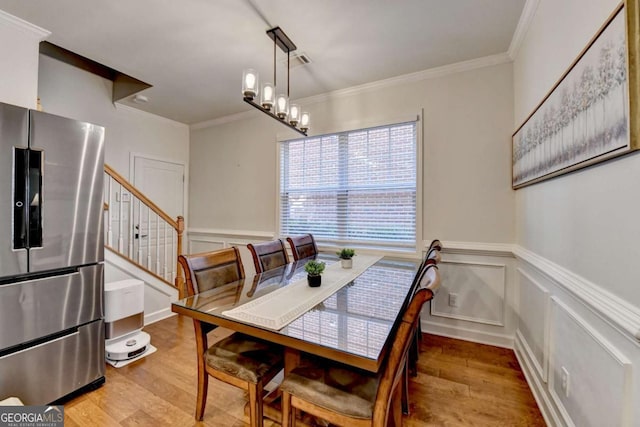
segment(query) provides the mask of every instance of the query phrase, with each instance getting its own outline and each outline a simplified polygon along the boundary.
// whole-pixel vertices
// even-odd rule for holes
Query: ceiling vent
[[[311,63],[311,61],[309,57],[308,57],[306,53],[291,53],[290,56],[290,68],[295,68],[301,66],[307,65],[307,64]],[[287,59],[285,58],[282,62],[285,67],[287,64]]]

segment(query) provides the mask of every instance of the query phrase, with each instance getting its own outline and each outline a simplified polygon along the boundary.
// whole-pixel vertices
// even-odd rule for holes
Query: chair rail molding
[[[519,245],[513,245],[513,256],[531,266],[552,282],[571,293],[576,298],[593,312],[600,317],[622,332],[625,337],[640,346],[640,308],[634,306],[603,288],[535,253]]]
[[[444,241],[442,241],[443,245],[442,253],[449,254],[480,255],[487,256],[510,257],[514,257],[513,244],[509,243],[498,243],[476,242]],[[432,239],[423,240],[423,248],[428,248],[432,240]]]
[[[229,236],[236,237],[251,238],[255,237],[264,239],[265,238],[271,239],[275,238],[275,232],[271,231],[242,230],[228,229],[197,228],[196,228],[188,228],[188,235],[219,236]]]
[[[527,265],[532,267],[553,283],[572,294],[575,298],[597,315],[624,333],[622,334],[636,344],[640,346],[640,308],[634,306],[600,286],[533,252],[517,244],[505,243],[444,241],[442,253],[449,254],[476,255],[500,257],[513,257]],[[431,239],[424,239],[423,244],[424,250],[429,247]]]

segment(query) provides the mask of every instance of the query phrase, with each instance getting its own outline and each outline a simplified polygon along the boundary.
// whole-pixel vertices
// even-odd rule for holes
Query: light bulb
[[[251,69],[247,69],[243,71],[243,83],[242,92],[244,97],[251,100],[257,95],[258,89],[257,91],[258,83],[258,74],[255,70]]]
[[[283,95],[278,95],[276,99],[276,110],[275,112],[277,117],[283,120],[287,118],[288,112],[288,100],[286,95],[282,94]]]
[[[274,86],[269,83],[264,83],[262,87],[261,96],[261,104],[264,109],[269,110],[273,107],[274,101]]]
[[[308,130],[310,123],[310,116],[308,112],[302,112],[300,118],[300,130],[304,132]]]
[[[289,121],[291,125],[295,126],[298,124],[300,117],[300,111],[299,106],[295,104],[291,104],[289,110]]]

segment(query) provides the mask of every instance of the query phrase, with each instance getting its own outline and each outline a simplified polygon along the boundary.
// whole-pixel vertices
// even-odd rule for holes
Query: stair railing
[[[180,299],[185,296],[184,281],[180,265],[177,261],[178,255],[182,254],[182,240],[184,228],[184,220],[182,216],[173,219],[111,167],[105,164],[105,195],[104,206],[107,213],[105,231],[106,246],[117,254],[168,284],[175,286],[179,290]]]

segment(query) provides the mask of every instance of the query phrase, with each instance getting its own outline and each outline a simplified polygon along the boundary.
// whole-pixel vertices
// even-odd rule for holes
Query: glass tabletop
[[[258,326],[250,324],[225,316],[224,312],[305,278],[304,264],[310,259],[304,259],[264,273],[224,285],[174,303],[173,311],[205,321],[290,345],[298,341],[305,344],[299,348],[308,351],[315,346],[347,355],[347,359],[354,357],[379,362],[384,354],[400,312],[408,301],[414,278],[420,261],[394,259],[384,257],[375,263],[350,283],[283,328],[277,331],[263,330]],[[319,254],[316,258],[329,264],[340,261],[335,255]]]

